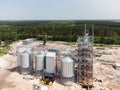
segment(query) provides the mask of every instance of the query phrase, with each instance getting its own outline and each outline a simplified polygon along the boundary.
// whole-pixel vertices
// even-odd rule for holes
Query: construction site
[[[108,46],[104,46],[94,45],[93,42],[93,36],[95,35],[89,35],[89,31],[85,26],[85,31],[84,36],[79,37],[76,41],[78,41],[74,43],[57,41],[48,41],[45,45],[41,44],[44,42],[32,38],[24,40],[21,40],[14,42],[10,45],[11,49],[10,50],[7,54],[0,57],[0,90],[119,90],[120,86],[120,70],[119,72],[120,66],[120,46],[118,45]]]

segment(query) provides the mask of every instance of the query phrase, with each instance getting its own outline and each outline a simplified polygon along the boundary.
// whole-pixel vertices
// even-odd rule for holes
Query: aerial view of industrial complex
[[[119,87],[120,81],[120,57],[119,53],[120,49],[119,45],[115,44],[94,44],[95,40],[95,29],[95,25],[90,25],[90,31],[85,24],[80,25],[83,26],[84,30],[83,31],[83,35],[78,37],[75,42],[67,41],[69,42],[57,41],[51,41],[47,40],[51,36],[45,35],[47,34],[43,35],[43,39],[41,40],[36,39],[38,38],[29,38],[21,40],[17,40],[19,35],[20,34],[11,32],[12,33],[15,40],[8,45],[6,45],[6,41],[1,41],[1,46],[0,67],[0,90],[119,90],[120,86]],[[3,39],[4,37],[5,36],[0,37]],[[7,51],[5,52],[2,51]]]
[[[0,0],[0,90],[120,90],[120,9],[120,0]]]

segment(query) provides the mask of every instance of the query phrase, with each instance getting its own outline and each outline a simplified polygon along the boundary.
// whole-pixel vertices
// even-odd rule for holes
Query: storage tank
[[[31,54],[27,52],[24,52],[20,54],[20,63],[21,73],[23,74],[27,74],[31,72],[32,68],[32,63]]]
[[[35,70],[35,56],[40,53],[37,51],[33,51],[32,54],[33,66],[34,72]]]
[[[46,73],[56,74],[56,53],[54,52],[48,52],[46,55]]]
[[[73,60],[69,57],[65,57],[61,59],[61,83],[65,85],[71,85],[73,81],[74,77],[73,79],[74,75],[74,64]]]
[[[35,56],[35,70],[36,74],[40,74],[44,69],[44,64],[45,58],[45,54],[41,53],[40,53],[36,55]]]
[[[31,38],[23,40],[23,45],[27,45],[30,44],[36,40],[35,38]]]

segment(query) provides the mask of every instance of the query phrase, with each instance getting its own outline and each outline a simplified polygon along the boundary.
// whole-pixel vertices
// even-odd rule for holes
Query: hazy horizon
[[[120,2],[119,0],[84,0],[35,0],[1,0],[0,3],[0,20],[120,20],[120,10],[119,12],[120,4],[119,6]]]
[[[64,20],[66,19],[63,20],[61,19],[51,20],[53,19],[49,20],[45,19],[47,20],[43,20],[31,19],[27,20],[26,18],[26,20],[20,19],[22,20],[17,19],[19,20],[0,20],[1,21],[119,21],[120,23],[120,19],[91,19],[87,20],[83,19],[80,20],[79,18],[78,20],[76,19],[77,20],[68,19]]]

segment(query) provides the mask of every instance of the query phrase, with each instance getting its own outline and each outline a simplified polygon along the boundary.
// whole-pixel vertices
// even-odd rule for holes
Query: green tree
[[[46,45],[47,41],[47,34],[44,34],[43,39],[43,45]]]

